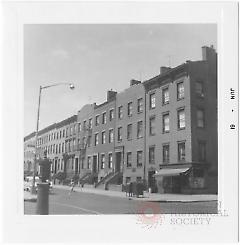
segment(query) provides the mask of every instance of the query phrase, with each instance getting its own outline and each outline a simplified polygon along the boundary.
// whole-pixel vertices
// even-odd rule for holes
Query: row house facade
[[[107,189],[133,182],[143,181],[152,191],[182,193],[217,193],[218,160],[217,151],[218,147],[217,130],[217,55],[213,47],[202,47],[202,60],[196,61],[189,61],[174,68],[166,67],[161,67],[159,75],[143,82],[132,79],[128,88],[121,92],[108,91],[106,101],[98,105],[96,103],[83,106],[75,116],[42,130],[39,147],[43,150],[47,150],[48,156],[53,162],[52,170],[55,174],[59,171],[65,171],[69,179],[77,175],[83,184],[93,184],[97,188],[103,187]],[[48,141],[49,134],[53,135],[53,141]],[[55,151],[50,147],[55,144]],[[58,131],[58,137],[54,136]]]

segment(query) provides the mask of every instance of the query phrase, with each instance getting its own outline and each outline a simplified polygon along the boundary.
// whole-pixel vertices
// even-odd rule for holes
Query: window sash
[[[127,154],[127,167],[131,167],[132,163],[132,154],[133,153],[129,152]]]
[[[170,119],[169,114],[165,114],[164,116],[163,114],[163,132],[169,132],[170,130]]]
[[[185,111],[183,110],[179,110],[178,113],[178,128],[181,129],[185,128],[186,125],[185,120]]]
[[[150,117],[149,124],[149,129],[150,135],[154,135],[155,133],[155,117],[151,118]]]
[[[127,139],[132,139],[132,124],[128,124],[130,125],[127,125]]]
[[[156,148],[152,147],[150,148],[149,149],[149,163],[151,164],[155,163],[155,149]]]
[[[156,102],[155,93],[151,94],[150,95],[150,109],[152,109],[156,107]]]
[[[142,112],[143,110],[143,99],[141,98],[142,99],[138,99],[138,112]]]
[[[162,92],[163,98],[163,104],[167,104],[169,101],[169,89],[167,88],[165,89],[163,89],[163,94]]]
[[[203,128],[204,126],[204,111],[199,109],[197,111],[197,126]]]
[[[163,148],[163,162],[166,162],[164,163],[169,162],[169,161],[170,153],[169,155],[170,151],[169,153],[170,148],[169,150],[169,145],[164,145]]]
[[[183,82],[179,83],[177,85],[177,98],[180,99],[184,98],[184,86]]]
[[[138,138],[143,136],[143,122],[141,121],[137,123],[137,136]]]
[[[178,157],[179,161],[181,161],[185,160],[185,143],[179,143],[178,146]]]

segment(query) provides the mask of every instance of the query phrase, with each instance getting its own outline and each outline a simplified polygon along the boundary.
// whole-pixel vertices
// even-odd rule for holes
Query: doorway
[[[97,155],[93,155],[93,164],[92,169],[93,173],[96,173],[97,171]]]
[[[150,189],[151,187],[152,192],[156,192],[156,181],[154,176],[155,172],[156,171],[149,171],[148,174],[148,185]]]
[[[78,162],[78,158],[75,158],[75,174],[78,174],[78,165],[79,167]]]
[[[116,152],[116,157],[115,168],[115,172],[120,172],[121,166],[122,156],[122,152]]]

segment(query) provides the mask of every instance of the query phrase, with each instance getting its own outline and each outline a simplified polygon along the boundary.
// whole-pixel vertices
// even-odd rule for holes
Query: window
[[[137,151],[137,167],[142,167],[143,156],[143,152],[141,151]]]
[[[127,139],[130,140],[132,139],[132,124],[128,124],[130,125],[127,125]]]
[[[118,107],[118,118],[121,119],[123,118],[123,113],[122,109],[123,111],[123,106],[119,106],[121,107]]]
[[[56,143],[55,147],[55,151],[57,155],[58,153],[58,145]]]
[[[137,138],[139,138],[143,137],[143,123],[144,122],[140,121],[138,122],[137,123]]]
[[[91,147],[92,136],[88,136],[88,147]]]
[[[204,97],[203,84],[203,83],[198,81],[198,82],[195,83],[195,91],[197,95],[198,96],[203,98]]]
[[[202,128],[204,128],[205,121],[204,114],[204,110],[202,109],[197,109],[197,127]]]
[[[104,169],[105,167],[105,154],[101,154],[101,169]]]
[[[137,105],[137,112],[139,113],[143,112],[143,100],[141,97],[139,100],[138,98]]]
[[[113,129],[110,129],[109,132],[109,143],[113,143],[114,137]]]
[[[185,129],[185,113],[184,109],[179,109],[177,113],[178,121],[178,129]]]
[[[131,181],[131,177],[126,177],[126,184],[129,184]]]
[[[88,156],[87,161],[87,169],[90,169],[91,167],[91,156]]]
[[[136,182],[141,182],[142,181],[142,177],[136,177]]]
[[[109,120],[112,121],[114,117],[114,110],[112,108],[109,112]]]
[[[149,164],[154,164],[155,162],[155,146],[151,146],[150,148],[149,146]]]
[[[119,142],[122,141],[122,127],[119,127],[118,130],[118,140]]]
[[[77,123],[76,125],[75,123],[75,133],[77,133],[78,127]]]
[[[165,113],[164,115],[163,113],[163,133],[166,133],[170,131],[170,120],[169,113]]]
[[[58,146],[59,150],[58,148],[59,153],[61,153],[61,144],[59,144]]]
[[[178,161],[184,161],[185,159],[185,142],[182,142],[178,143]]]
[[[110,168],[110,170],[113,166],[113,158],[112,153],[109,153],[108,158],[108,168]]]
[[[127,152],[127,167],[131,167],[132,165],[132,153],[131,152]]]
[[[65,149],[64,145],[64,141],[62,144],[62,153],[64,153]]]
[[[81,123],[78,123],[78,132],[82,131],[81,130]]]
[[[155,116],[151,117],[149,119],[149,135],[151,136],[155,135]]]
[[[97,132],[95,135],[95,146],[98,145],[99,141],[99,136]]]
[[[90,118],[89,121],[89,129],[92,129],[92,118]]]
[[[75,133],[75,125],[72,126],[73,132],[74,135]]]
[[[62,131],[60,129],[60,136],[59,136],[61,140],[62,135]]]
[[[73,127],[70,127],[70,135],[74,134],[73,133]]]
[[[95,118],[95,126],[98,126],[100,123],[100,118],[98,114]]]
[[[87,141],[86,143],[86,137],[83,137],[82,140],[83,144],[82,142],[83,146],[84,149],[86,146]]]
[[[184,98],[184,84],[185,83],[181,82],[177,84],[177,99],[179,100]]]
[[[156,102],[155,93],[151,93],[153,94],[150,94],[150,109],[154,109],[156,106]]]
[[[102,115],[102,124],[106,124],[106,113],[105,111]]]
[[[83,125],[83,129],[84,131],[87,130],[87,124],[86,120],[84,120]]]
[[[204,141],[199,141],[198,144],[198,155],[199,161],[206,161],[206,142]]]
[[[169,157],[170,155],[169,152],[170,154],[169,149],[169,144],[164,144],[163,147],[163,163],[169,163]]]
[[[106,142],[106,132],[104,130],[102,133],[102,144],[105,144]]]
[[[132,116],[133,104],[134,103],[130,102],[128,104],[128,116]]]
[[[168,88],[164,88],[162,91],[162,104],[164,105],[169,103],[169,88],[167,87]]]

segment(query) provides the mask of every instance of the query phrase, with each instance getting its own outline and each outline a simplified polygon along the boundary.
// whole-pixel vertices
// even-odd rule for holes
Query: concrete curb
[[[37,202],[37,198],[24,198],[24,202]]]
[[[205,200],[207,199],[185,199],[181,200],[177,199],[161,199],[161,197],[147,197],[149,196],[142,197],[136,198],[138,197],[130,197],[126,196],[124,192],[119,192],[113,193],[113,191],[101,191],[103,190],[96,191],[92,191],[92,189],[83,188],[81,189],[77,187],[75,187],[74,191],[76,192],[80,192],[84,193],[93,194],[111,197],[127,198],[130,200],[142,201],[147,202],[178,202],[182,203],[199,202],[208,202],[217,201],[217,195],[216,198],[209,199]],[[55,185],[54,188],[59,189],[69,190],[69,186],[63,186]]]

